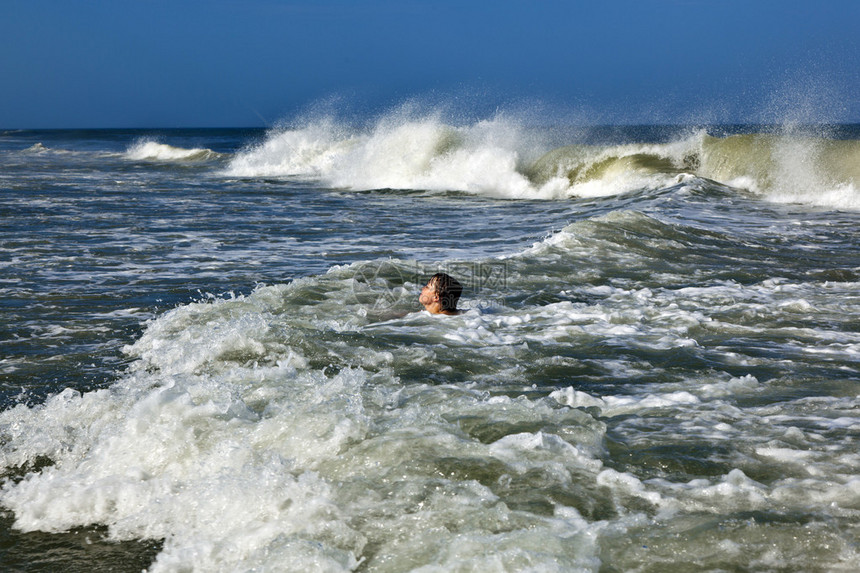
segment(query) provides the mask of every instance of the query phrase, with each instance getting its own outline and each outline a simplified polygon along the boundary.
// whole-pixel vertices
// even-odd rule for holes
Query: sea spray
[[[304,126],[273,131],[263,144],[245,151],[234,158],[225,174],[242,177],[279,176],[308,177],[338,188],[356,189],[419,189],[433,191],[453,190],[501,197],[554,198],[564,191],[563,182],[552,180],[536,188],[521,171],[524,160],[535,156],[534,139],[528,136],[513,122],[502,119],[488,120],[461,127],[446,124],[436,116],[403,118],[397,114],[393,117],[385,117],[369,129],[353,129],[339,125],[332,120],[324,120]]]
[[[747,133],[713,136],[705,129],[681,131],[672,141],[653,143],[598,144],[582,142],[552,148],[559,135],[528,127],[503,116],[464,125],[447,124],[439,114],[417,116],[393,112],[369,127],[353,127],[325,118],[272,130],[265,141],[234,156],[224,175],[243,178],[276,177],[302,178],[336,188],[356,190],[385,189],[463,192],[498,198],[545,199],[615,196],[642,189],[657,189],[670,185],[683,175],[703,177],[775,200],[855,209],[860,208],[860,173],[856,167],[860,144],[855,140],[839,140],[793,133]],[[587,132],[577,131],[576,137],[583,138]]]
[[[137,161],[191,162],[200,162],[219,158],[220,154],[206,148],[182,148],[163,143],[150,139],[141,139],[128,148],[124,156],[129,159]]]

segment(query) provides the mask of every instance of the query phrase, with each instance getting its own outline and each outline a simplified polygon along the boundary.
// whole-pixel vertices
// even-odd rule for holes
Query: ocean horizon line
[[[860,119],[842,122],[694,122],[665,122],[565,123],[561,122],[556,124],[546,122],[534,123],[524,122],[526,127],[537,128],[603,129],[648,127],[653,128],[691,128],[746,129],[753,128],[766,130],[791,128],[796,129],[813,129],[860,126]],[[106,132],[147,131],[260,131],[289,128],[290,123],[286,121],[277,125],[267,126],[143,126],[112,126],[108,127],[90,126],[62,127],[0,127],[0,134],[6,134],[26,132],[55,132],[100,131]],[[378,116],[372,116],[364,119],[371,120]]]

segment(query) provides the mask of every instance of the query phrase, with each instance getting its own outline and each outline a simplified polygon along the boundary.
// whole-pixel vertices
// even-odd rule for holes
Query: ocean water
[[[5,571],[579,571],[857,571],[860,561],[860,126],[640,126],[579,128],[529,125],[507,116],[458,121],[435,114],[397,110],[360,123],[322,115],[267,130],[0,131],[0,564]],[[465,284],[459,317],[429,316],[416,302],[426,278],[441,269]]]

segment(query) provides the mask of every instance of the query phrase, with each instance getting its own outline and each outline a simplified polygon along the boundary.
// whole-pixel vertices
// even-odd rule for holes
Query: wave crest
[[[203,148],[185,148],[173,146],[152,140],[141,140],[132,145],[125,153],[126,158],[136,161],[194,162],[201,162],[216,159],[222,155],[209,149]]]
[[[658,189],[673,185],[682,174],[702,177],[759,194],[771,200],[814,204],[831,207],[860,209],[860,141],[796,136],[789,134],[746,134],[715,137],[702,130],[666,143],[633,143],[552,145],[550,131],[525,128],[503,116],[458,127],[442,121],[437,115],[419,117],[391,114],[365,130],[345,126],[329,118],[272,131],[264,142],[234,155],[225,173],[231,177],[286,177],[317,181],[329,187],[354,190],[393,189],[464,192],[504,198],[545,199],[609,196],[646,189]]]
[[[743,134],[721,138],[702,136],[700,146],[700,166],[696,174],[737,187],[745,188],[775,201],[803,203],[826,207],[860,209],[860,140],[836,140],[823,137],[763,134]]]
[[[264,143],[239,154],[231,161],[227,174],[239,177],[295,177],[318,180],[329,186],[357,190],[380,189],[416,189],[432,191],[458,191],[504,197],[547,198],[563,195],[564,189],[553,185],[535,186],[523,171],[523,151],[517,147],[525,140],[517,126],[510,122],[499,120],[482,121],[466,127],[451,126],[432,116],[399,121],[387,117],[367,131],[346,128],[327,119],[297,128],[274,131]]]
[[[22,151],[25,153],[42,153],[50,150],[40,142],[39,142]]]

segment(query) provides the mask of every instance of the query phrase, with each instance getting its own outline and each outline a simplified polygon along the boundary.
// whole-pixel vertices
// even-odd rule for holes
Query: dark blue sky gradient
[[[860,0],[768,0],[442,1],[433,2],[324,0],[315,2],[279,2],[272,0],[180,0],[94,1],[4,0],[0,5],[0,128],[133,127],[216,127],[269,125],[330,97],[355,110],[378,111],[412,98],[432,105],[444,103],[462,113],[487,114],[498,108],[541,115],[534,120],[580,123],[678,123],[699,122],[860,121]]]

